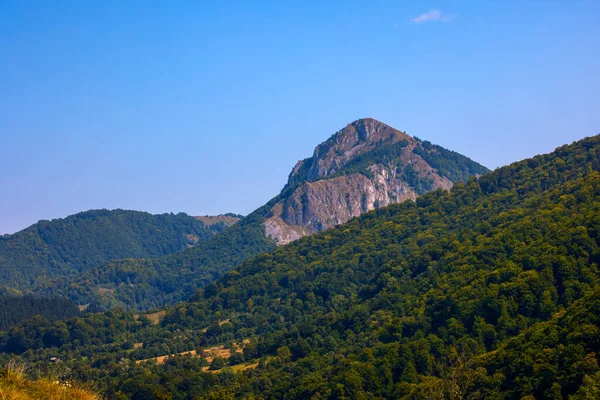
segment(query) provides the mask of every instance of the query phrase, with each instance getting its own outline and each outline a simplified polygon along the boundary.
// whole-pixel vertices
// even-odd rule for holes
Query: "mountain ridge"
[[[414,200],[422,193],[440,188],[448,190],[455,181],[482,174],[490,170],[466,157],[412,137],[386,124],[371,118],[364,118],[352,122],[315,148],[312,157],[300,161],[294,166],[282,193],[292,191],[274,206],[264,223],[267,237],[271,238],[279,245],[286,244],[299,238],[334,226],[373,209],[409,199]],[[445,170],[436,168],[429,163],[435,159],[431,153],[451,154],[462,162],[458,174],[447,174]]]
[[[21,290],[26,290],[36,285],[37,281],[73,275],[102,264],[110,260],[128,257],[152,257],[176,252],[192,246],[221,231],[228,227],[223,223],[209,226],[184,213],[174,214],[151,214],[146,212],[118,209],[97,209],[80,212],[66,217],[40,221],[18,232],[0,237],[0,286],[11,287]]]

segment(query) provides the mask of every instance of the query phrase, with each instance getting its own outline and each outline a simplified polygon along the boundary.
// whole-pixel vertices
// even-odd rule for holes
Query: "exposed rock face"
[[[325,142],[317,146],[312,158],[298,162],[290,176],[290,180],[294,179],[303,168],[308,170],[306,178],[311,181],[329,176],[341,170],[352,160],[358,156],[368,152],[386,143],[395,143],[401,140],[414,141],[411,137],[407,135],[373,119],[362,119],[354,122],[334,135]]]
[[[414,200],[421,194],[431,190],[452,188],[453,183],[450,178],[487,172],[485,168],[465,157],[411,137],[387,125],[373,119],[361,119],[350,124],[316,148],[312,157],[297,163],[289,177],[288,183],[282,192],[281,199],[271,210],[264,223],[266,235],[280,244],[285,244],[302,237],[345,222],[370,210],[409,199]],[[425,158],[436,164],[444,165],[444,171],[440,171],[428,163]],[[455,158],[457,166],[451,165]]]

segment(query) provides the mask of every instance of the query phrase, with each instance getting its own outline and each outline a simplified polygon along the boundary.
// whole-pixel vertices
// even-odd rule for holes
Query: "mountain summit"
[[[340,171],[358,157],[369,152],[382,145],[396,143],[403,140],[410,141],[411,137],[381,122],[371,118],[356,120],[316,147],[312,157],[298,162],[290,175],[290,182],[304,178],[310,181],[328,177]]]
[[[450,189],[455,181],[466,180],[470,176],[487,172],[486,168],[466,157],[426,141],[422,141],[372,118],[354,121],[316,147],[312,157],[298,162],[292,171],[286,186],[280,195],[281,199],[272,208],[264,223],[266,235],[279,244],[285,244],[302,237],[339,224],[370,210],[409,199],[415,200],[417,196],[438,188]]]

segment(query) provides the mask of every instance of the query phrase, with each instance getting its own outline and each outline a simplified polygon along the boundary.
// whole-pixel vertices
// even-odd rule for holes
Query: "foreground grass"
[[[25,375],[23,366],[13,366],[0,370],[0,400],[85,400],[100,400],[100,397],[88,390],[67,384],[57,382],[49,379],[29,380]]]

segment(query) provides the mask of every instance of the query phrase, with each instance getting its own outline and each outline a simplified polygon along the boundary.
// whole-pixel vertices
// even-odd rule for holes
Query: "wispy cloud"
[[[416,17],[411,20],[412,23],[441,22],[447,22],[452,20],[453,16],[445,14],[439,9],[433,9]]]

